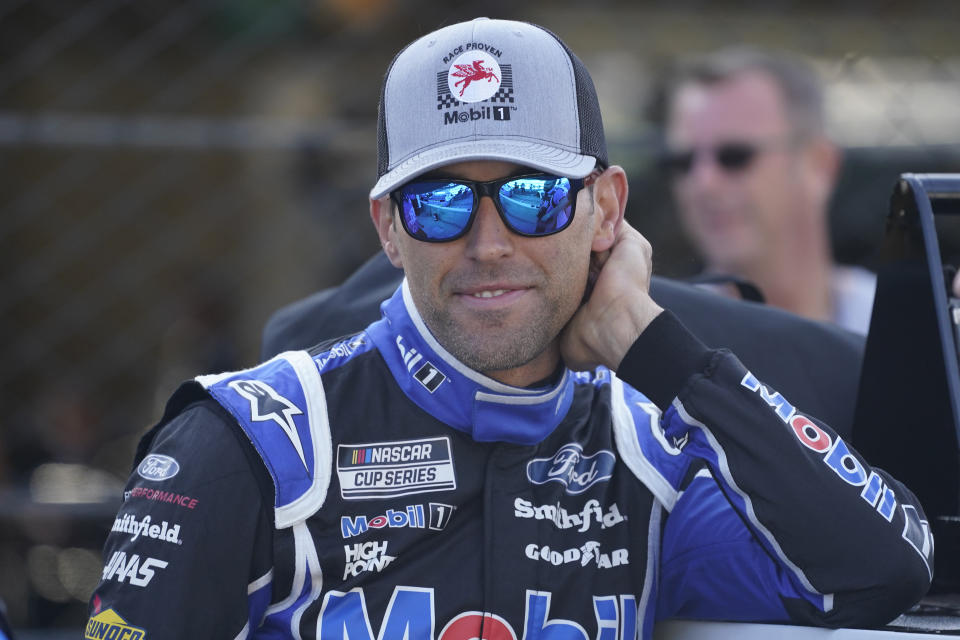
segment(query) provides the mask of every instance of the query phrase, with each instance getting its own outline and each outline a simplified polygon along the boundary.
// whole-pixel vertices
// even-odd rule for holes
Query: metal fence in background
[[[0,2],[0,330],[3,337],[0,373],[0,486],[0,593],[17,628],[80,629],[85,619],[85,601],[99,577],[99,551],[114,514],[136,440],[160,414],[163,401],[179,381],[200,373],[253,364],[262,326],[272,309],[341,279],[378,248],[367,218],[366,194],[375,177],[375,118],[380,79],[392,55],[407,42],[438,25],[481,14],[532,20],[556,30],[584,58],[599,88],[612,157],[632,176],[629,217],[655,244],[658,269],[671,276],[689,273],[696,263],[676,227],[656,159],[656,132],[645,112],[653,77],[675,55],[743,42],[785,48],[811,56],[827,82],[831,129],[849,153],[832,218],[838,256],[870,263],[893,179],[901,171],[960,170],[960,17],[954,3],[794,2],[546,2],[437,5],[423,0],[7,0]]]

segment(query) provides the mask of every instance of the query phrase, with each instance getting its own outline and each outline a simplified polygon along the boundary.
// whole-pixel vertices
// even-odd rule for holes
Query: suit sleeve
[[[669,440],[683,443],[683,453],[705,469],[692,478],[664,526],[660,617],[790,621],[827,626],[868,626],[886,623],[919,600],[931,584],[934,543],[926,519],[913,493],[888,474],[869,465],[854,448],[827,425],[810,416],[755,378],[730,352],[708,350],[667,311],[648,326],[621,363],[617,375],[650,397],[662,410],[661,424]]]
[[[136,466],[126,486],[123,501],[105,545],[102,580],[91,598],[87,637],[113,637],[113,627],[121,626],[134,638],[137,630],[152,640],[183,638],[235,639],[253,617],[253,629],[269,600],[269,588],[260,588],[270,580],[272,525],[262,494],[262,489],[233,425],[215,402],[207,400],[190,403],[182,412],[146,437]]]

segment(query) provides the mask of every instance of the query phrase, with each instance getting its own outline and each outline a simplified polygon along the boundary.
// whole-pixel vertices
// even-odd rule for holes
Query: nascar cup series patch
[[[340,484],[341,496],[345,499],[379,499],[435,491],[444,491],[457,489],[449,438],[439,437],[414,440],[351,445],[338,444],[337,461],[337,471]]]

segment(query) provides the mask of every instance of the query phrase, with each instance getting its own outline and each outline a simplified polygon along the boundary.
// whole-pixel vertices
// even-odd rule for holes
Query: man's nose
[[[467,238],[467,252],[469,257],[479,260],[487,260],[500,258],[511,254],[513,250],[514,234],[506,227],[497,211],[492,199],[488,196],[484,196],[480,200],[477,213]]]
[[[724,177],[724,171],[717,161],[714,154],[710,150],[698,149],[694,151],[688,172],[685,176],[685,180],[692,185],[703,187],[708,187],[715,184]]]

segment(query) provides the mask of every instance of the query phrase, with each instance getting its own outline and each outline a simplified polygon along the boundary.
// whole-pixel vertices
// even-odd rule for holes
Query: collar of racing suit
[[[406,278],[394,295],[380,306],[384,318],[369,327],[366,332],[383,357],[398,385],[415,404],[443,422],[468,434],[476,441],[501,441],[525,445],[537,444],[550,434],[566,415],[571,405],[574,393],[574,373],[565,368],[559,380],[552,386],[535,389],[513,387],[499,382],[467,367],[441,346],[427,328],[413,302]]]

